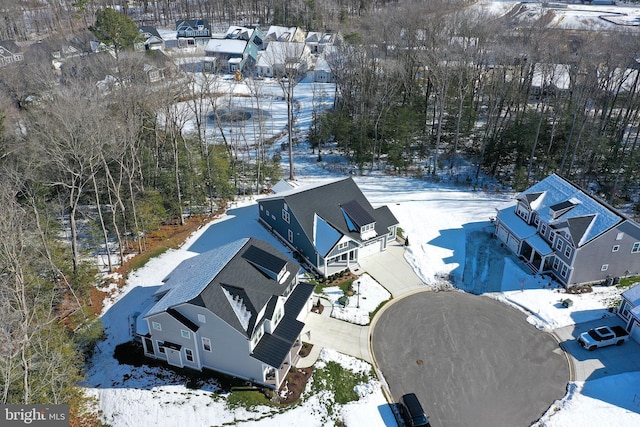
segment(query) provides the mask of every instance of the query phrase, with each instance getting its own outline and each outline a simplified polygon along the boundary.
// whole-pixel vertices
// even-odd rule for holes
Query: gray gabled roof
[[[281,366],[294,343],[302,331],[304,324],[296,319],[313,292],[314,286],[306,283],[299,283],[290,295],[285,304],[285,314],[278,325],[273,334],[265,334],[261,339],[254,349],[251,356],[271,366],[277,368]]]
[[[300,267],[291,260],[287,259],[268,243],[254,238],[241,239],[186,260],[181,263],[167,277],[163,286],[154,294],[161,299],[146,313],[145,318],[162,312],[169,312],[177,306],[188,303],[204,307],[246,336],[250,336],[253,332],[258,313],[274,299],[282,295],[295,279]],[[269,262],[279,266],[283,265],[288,273],[282,283],[275,281],[260,268],[243,256],[248,251],[255,253],[256,250],[267,252],[281,261],[269,258]],[[244,322],[237,312],[240,306],[242,312],[248,315]],[[183,320],[177,319],[188,327],[193,326],[185,324]]]
[[[353,206],[358,205],[357,211],[362,210],[361,214],[375,220],[376,225],[375,229],[378,235],[388,234],[388,227],[398,224],[397,219],[386,206],[374,209],[351,177],[350,177],[325,184],[296,188],[263,199],[259,202],[283,199],[301,226],[305,234],[310,241],[314,242],[314,223],[315,215],[320,217],[338,231],[361,243],[360,232],[350,230],[344,215],[343,206]]]
[[[283,295],[285,291],[295,280],[300,268],[296,263],[286,257],[266,242],[257,239],[251,238],[224,267],[199,296],[191,300],[190,303],[205,307],[246,336],[251,336],[256,325],[257,315],[276,298]],[[284,268],[288,273],[285,280],[279,283],[243,256],[247,250],[253,250],[252,247],[265,251],[281,259],[284,263]],[[229,300],[229,296],[237,297],[242,303],[251,316],[246,326],[241,322]]]
[[[183,261],[163,280],[164,284],[155,292],[156,296],[164,295],[148,312],[147,316],[157,314],[197,297],[222,270],[227,264],[249,240],[245,238],[235,241],[223,246],[188,259]]]
[[[555,174],[552,174],[520,194],[517,199],[527,201],[532,209],[537,212],[541,220],[548,223],[555,228],[568,228],[576,246],[582,246],[626,219],[624,217],[602,202],[587,194],[575,185]]]

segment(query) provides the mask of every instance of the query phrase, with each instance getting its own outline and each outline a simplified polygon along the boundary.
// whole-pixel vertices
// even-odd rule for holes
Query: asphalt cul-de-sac
[[[527,322],[523,313],[494,299],[460,292],[419,292],[396,300],[380,313],[372,332],[372,350],[377,363],[396,401],[403,393],[415,392],[422,402],[433,426],[446,427],[463,427],[529,426],[543,414],[554,401],[564,396],[569,378],[569,366],[566,358],[553,336],[537,329]]]

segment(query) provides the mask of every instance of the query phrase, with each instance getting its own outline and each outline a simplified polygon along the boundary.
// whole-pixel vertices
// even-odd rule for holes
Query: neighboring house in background
[[[266,46],[271,42],[288,42],[305,43],[305,35],[302,29],[298,27],[287,27],[272,25],[268,29],[265,33],[264,42]]]
[[[143,26],[138,28],[143,40],[142,44],[143,44],[145,50],[159,50],[164,48],[164,41],[163,39],[155,27],[151,26]]]
[[[618,316],[625,320],[626,328],[630,335],[636,342],[640,343],[640,285],[636,284],[621,294],[622,300],[618,309]]]
[[[198,20],[182,20],[176,21],[176,26],[178,45],[179,48],[202,46],[206,45],[211,37],[211,27],[208,21],[204,19]]]
[[[573,184],[557,175],[553,174],[518,195],[516,206],[499,211],[496,219],[495,232],[497,238],[522,259],[534,273],[551,274],[565,286],[603,281],[612,278],[640,274],[640,225],[623,215],[604,203],[589,195]]]
[[[262,45],[262,32],[258,29],[253,29],[231,26],[223,38],[212,38],[207,44],[205,48],[205,57],[203,65],[203,72],[210,72],[222,71],[227,72],[234,72],[238,70],[242,72],[254,72],[258,59],[259,51]]]
[[[13,63],[20,62],[24,60],[24,56],[20,48],[14,41],[10,40],[2,40],[0,43],[0,67],[8,65]]]
[[[332,46],[327,46],[320,55],[318,55],[314,68],[314,82],[329,83],[334,82],[334,78],[332,70],[327,59],[336,54],[335,48]]]
[[[276,389],[281,385],[291,366],[295,365],[301,345],[300,335],[304,326],[303,321],[312,306],[311,297],[314,285],[298,282],[299,266],[266,242],[252,238],[244,238],[183,261],[173,270],[154,294],[155,298],[142,313],[135,316],[136,333],[142,340],[145,356],[166,361],[170,365],[201,370],[206,368]]]
[[[558,64],[536,63],[534,67],[531,84],[531,94],[534,96],[539,96],[556,95],[560,92],[566,92],[571,87],[570,66],[565,64]]]
[[[310,49],[312,54],[318,54],[323,53],[326,48],[340,44],[341,40],[339,33],[329,32],[319,33],[321,32],[309,32],[305,38],[305,42]]]
[[[261,53],[257,63],[256,70],[257,75],[263,77],[273,77],[279,75],[296,75],[299,79],[305,76],[311,63],[311,54],[309,49],[304,43],[290,42],[279,42],[275,41],[268,44],[266,50]]]
[[[359,259],[385,250],[389,242],[395,240],[398,222],[387,206],[373,208],[351,177],[321,185],[293,188],[259,200],[259,219],[261,223],[274,232],[289,246],[295,250],[311,267],[324,277],[357,266]],[[279,183],[275,188],[283,188]]]

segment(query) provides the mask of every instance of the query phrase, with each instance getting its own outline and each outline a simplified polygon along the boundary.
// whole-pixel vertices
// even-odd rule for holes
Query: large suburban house
[[[499,211],[495,223],[495,234],[499,240],[524,261],[534,273],[553,275],[564,286],[603,281],[613,278],[640,274],[640,225],[556,174],[553,174],[518,195],[516,205]]]
[[[143,41],[142,43],[145,50],[159,50],[164,48],[164,40],[155,27],[151,26],[143,26],[139,28],[139,32]]]
[[[180,20],[176,21],[176,29],[177,33],[178,47],[199,46],[205,45],[211,37],[211,27],[207,19],[199,19],[197,20]]]
[[[324,184],[289,189],[259,200],[259,221],[275,233],[320,275],[325,277],[357,266],[358,260],[368,255],[384,251],[390,241],[395,240],[398,221],[386,205],[374,209],[351,177]]]
[[[266,50],[261,53],[256,65],[256,75],[263,77],[286,76],[295,76],[299,78],[303,77],[307,72],[311,61],[311,54],[309,48],[304,43],[272,41],[267,46]]]
[[[264,34],[257,28],[253,29],[243,27],[231,26],[225,34],[220,37],[213,37],[207,44],[205,48],[205,58],[203,66],[203,71],[208,72],[215,72],[219,71],[230,72],[234,72],[239,71],[244,72],[248,70],[252,72],[255,69],[258,58],[259,52],[263,44],[262,38]]]
[[[305,33],[301,28],[297,27],[286,27],[273,25],[269,27],[265,33],[264,41],[267,46],[271,42],[288,42],[305,43]]]
[[[621,294],[622,300],[618,309],[617,313],[625,322],[627,331],[636,342],[640,343],[640,285],[636,283],[636,285],[628,289]]]
[[[155,299],[136,318],[136,333],[141,338],[145,356],[166,361],[169,365],[200,370],[207,368],[272,388],[279,388],[291,366],[296,363],[301,345],[300,335],[304,326],[303,320],[311,308],[312,285],[298,282],[299,266],[266,242],[246,237],[181,262],[165,279],[154,295]]]

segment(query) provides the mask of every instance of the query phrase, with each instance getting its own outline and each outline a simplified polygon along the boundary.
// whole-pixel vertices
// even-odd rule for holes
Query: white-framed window
[[[538,216],[536,215],[534,218],[534,223],[537,227],[538,226],[540,221]]]
[[[269,217],[270,215],[270,213],[268,209],[266,211],[266,216]]]
[[[193,362],[194,358],[193,356],[193,352],[191,349],[185,348],[185,352],[186,358],[188,361]]]
[[[639,253],[640,251],[640,242],[635,242],[632,247],[631,253]]]
[[[264,211],[264,206],[262,205],[260,205],[260,211]]]
[[[549,240],[552,244],[554,241],[556,236],[554,231],[550,231],[549,238]]]
[[[290,212],[284,209],[282,211],[282,218],[286,223],[290,223]]]
[[[563,263],[561,270],[561,275],[564,279],[565,278],[567,277],[568,269],[567,265]]]
[[[371,230],[375,228],[375,223],[370,223],[372,224],[363,225],[365,226],[361,227],[361,233],[363,233],[367,231]]]
[[[547,230],[547,228],[546,224],[543,223],[541,226],[540,230],[540,234],[543,235],[545,235]]]
[[[617,232],[616,240],[618,241],[623,239],[624,235],[624,233],[623,232],[619,232],[618,234]]]
[[[607,271],[609,266],[608,264],[603,264],[601,267],[601,271]]]
[[[198,315],[198,320],[199,322],[204,324],[205,322],[206,324],[206,316],[202,314],[198,314],[197,317]]]
[[[554,257],[553,265],[553,269],[557,271],[559,266],[560,261],[559,260],[557,257]]]
[[[293,231],[289,229],[288,232],[288,239],[290,243],[293,243],[294,235]]]
[[[153,321],[152,324],[153,329],[158,331],[162,331],[161,323]]]
[[[522,209],[519,205],[516,211],[517,215],[521,217],[524,220],[528,222],[529,218],[529,212],[523,208]]]
[[[620,248],[620,245],[614,245],[612,248],[612,252],[618,252]]]
[[[570,258],[572,253],[572,247],[568,245],[567,245],[564,253],[565,257]]]
[[[181,330],[181,336],[186,339],[190,339],[190,332],[186,330]]]
[[[209,338],[203,337],[202,338],[202,345],[204,350],[209,352],[212,350],[211,341]]]
[[[557,239],[555,244],[555,248],[558,250],[561,250],[562,248],[562,243],[563,243],[561,239]]]
[[[158,343],[159,351],[159,352],[164,354],[165,353],[166,353],[165,349],[163,345],[163,343]]]
[[[272,220],[274,220],[275,222],[276,218],[275,215],[272,214],[271,216]]]
[[[348,248],[349,244],[349,242],[342,242],[338,244],[338,250],[342,250]]]

